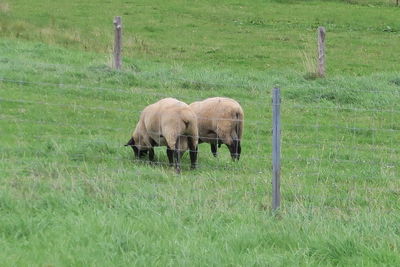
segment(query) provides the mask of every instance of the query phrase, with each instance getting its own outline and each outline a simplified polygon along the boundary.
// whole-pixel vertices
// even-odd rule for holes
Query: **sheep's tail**
[[[185,130],[186,134],[189,138],[194,147],[196,147],[198,144],[198,128],[196,115],[194,113],[192,114],[182,114],[182,120],[185,126]]]
[[[243,129],[244,119],[243,112],[237,112],[236,115],[237,122],[236,123],[236,132],[239,140],[242,139]]]
[[[241,140],[243,132],[243,118],[244,120],[243,112],[240,108],[235,112],[234,121],[234,128],[232,132],[232,143],[229,147],[231,154],[232,159],[235,160],[239,160],[241,152]]]
[[[242,108],[238,108],[233,111],[232,117],[234,121],[233,127],[232,138],[241,140],[243,132],[243,125],[244,120],[243,111],[240,109]]]

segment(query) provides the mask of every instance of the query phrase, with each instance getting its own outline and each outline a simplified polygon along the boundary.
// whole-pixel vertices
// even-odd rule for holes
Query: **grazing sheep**
[[[215,97],[195,102],[189,105],[192,110],[196,113],[198,123],[199,135],[199,143],[205,142],[210,143],[212,152],[215,157],[217,154],[217,145],[226,144],[230,151],[233,160],[239,160],[241,152],[241,141],[243,130],[243,123],[244,115],[243,110],[238,102],[229,98]]]
[[[186,103],[177,100],[173,98],[166,98],[146,107],[142,112],[138,123],[131,138],[125,146],[131,146],[137,159],[145,156],[149,151],[149,157],[150,161],[154,161],[154,146],[167,146],[167,154],[170,165],[174,164],[177,172],[180,173],[180,161],[181,157],[186,150],[190,149],[191,168],[195,168],[197,159],[198,134],[197,121],[196,116]]]

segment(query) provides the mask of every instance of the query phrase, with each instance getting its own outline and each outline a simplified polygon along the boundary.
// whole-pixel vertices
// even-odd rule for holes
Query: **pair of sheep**
[[[241,152],[241,145],[240,143],[243,131],[243,111],[239,103],[232,99],[219,97],[215,97],[200,101],[195,102],[189,105],[174,98],[166,98],[148,106],[142,111],[139,121],[131,137],[126,146],[131,146],[137,159],[143,157],[149,153],[149,161],[154,161],[154,147],[159,146],[167,146],[167,154],[170,165],[174,165],[177,172],[180,173],[180,159],[184,152],[189,149],[191,164],[191,169],[196,168],[197,158],[198,144],[204,142],[210,144],[213,155],[217,156],[217,147],[226,144],[230,151],[233,160],[239,160]]]

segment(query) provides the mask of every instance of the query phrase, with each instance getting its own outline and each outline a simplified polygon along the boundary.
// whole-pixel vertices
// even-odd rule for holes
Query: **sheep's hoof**
[[[192,164],[191,167],[192,171],[193,170],[197,168],[197,164]]]
[[[181,169],[180,168],[176,168],[175,170],[176,174],[180,174],[181,173]]]

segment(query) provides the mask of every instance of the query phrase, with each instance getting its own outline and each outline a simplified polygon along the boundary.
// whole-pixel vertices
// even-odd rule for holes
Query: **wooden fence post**
[[[272,162],[273,166],[272,175],[272,210],[275,211],[280,207],[280,202],[281,198],[280,193],[280,185],[281,163],[281,139],[281,132],[280,109],[280,105],[281,101],[280,94],[280,88],[274,88],[273,91],[272,103],[273,109],[273,117],[272,124],[273,122],[272,145]]]
[[[114,23],[115,31],[114,50],[114,68],[118,70],[121,69],[122,63],[121,53],[122,47],[122,23],[121,18],[120,16],[116,16],[113,22]]]
[[[317,33],[318,35],[318,66],[317,73],[319,77],[324,77],[325,75],[325,38],[326,32],[324,27],[318,27]]]

